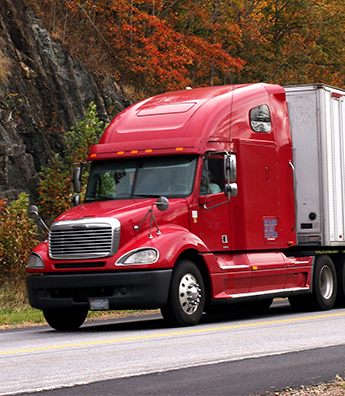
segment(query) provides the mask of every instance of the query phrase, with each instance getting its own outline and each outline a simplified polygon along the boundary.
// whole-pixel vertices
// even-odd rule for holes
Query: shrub
[[[13,201],[6,208],[6,200],[0,200],[0,279],[8,279],[17,280],[24,279],[25,273],[25,266],[32,248],[38,243],[37,236],[37,226],[27,215],[28,203],[28,195],[22,192],[17,200]]]

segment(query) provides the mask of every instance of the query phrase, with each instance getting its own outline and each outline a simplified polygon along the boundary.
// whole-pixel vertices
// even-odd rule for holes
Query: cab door
[[[213,154],[203,160],[202,174],[199,180],[199,191],[198,204],[191,209],[191,228],[192,232],[200,237],[209,249],[211,251],[215,252],[231,250],[230,225],[230,215],[229,198],[225,193],[224,156],[219,154]]]

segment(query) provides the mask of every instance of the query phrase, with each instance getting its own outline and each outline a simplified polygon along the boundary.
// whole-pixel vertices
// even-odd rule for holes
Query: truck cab
[[[27,266],[27,283],[30,305],[42,310],[49,324],[56,329],[77,328],[83,323],[88,310],[145,309],[160,308],[166,321],[173,326],[197,325],[203,313],[215,306],[246,302],[267,307],[274,297],[291,297],[311,293],[311,271],[314,259],[312,254],[293,255],[290,249],[296,245],[296,228],[292,140],[284,88],[276,85],[253,84],[202,88],[166,93],[135,104],[118,115],[107,128],[98,144],[91,147],[88,158],[92,165],[84,201],[57,218],[50,228],[49,238],[34,249]],[[330,303],[325,308],[334,303],[335,284]]]

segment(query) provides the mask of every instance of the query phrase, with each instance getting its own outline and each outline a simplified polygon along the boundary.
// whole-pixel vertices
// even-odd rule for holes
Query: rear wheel
[[[79,308],[77,309],[49,309],[43,310],[44,317],[49,325],[53,328],[57,330],[75,330],[79,328],[84,322],[88,312],[88,310]]]
[[[345,307],[345,255],[342,254],[340,258],[338,259],[336,264],[337,264],[336,270],[337,274],[337,296],[335,304],[338,307]]]
[[[163,307],[161,309],[162,314],[167,323],[172,326],[183,326],[196,325],[199,321],[202,315],[205,303],[205,290],[202,276],[199,270],[195,264],[188,260],[180,260],[177,263],[173,273],[167,304]]]
[[[330,310],[334,305],[337,294],[337,281],[335,267],[331,259],[328,255],[317,256],[314,267],[313,286],[313,292],[310,294],[298,296],[293,296],[289,298],[289,302],[294,309],[299,311],[306,310]]]

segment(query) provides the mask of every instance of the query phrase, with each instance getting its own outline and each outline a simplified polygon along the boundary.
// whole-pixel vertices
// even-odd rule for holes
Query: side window
[[[219,193],[224,191],[224,165],[223,158],[218,158],[220,157],[214,158],[211,157],[204,160],[202,172],[200,191],[200,195],[206,195]]]
[[[251,128],[252,128],[254,132],[268,133],[271,132],[272,127],[271,126],[271,120],[269,107],[266,105],[260,105],[250,110],[250,116]]]

